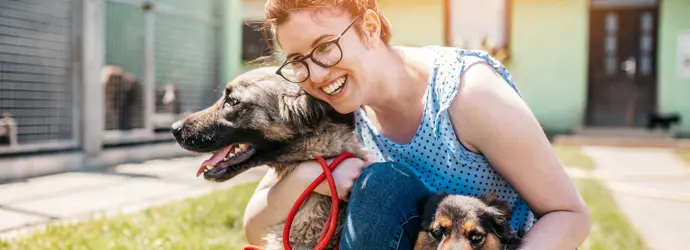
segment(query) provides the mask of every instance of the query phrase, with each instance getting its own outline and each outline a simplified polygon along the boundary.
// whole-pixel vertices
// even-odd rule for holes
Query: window
[[[496,56],[503,49],[507,49],[509,46],[510,25],[509,27],[510,13],[510,0],[445,0],[445,10],[446,22],[445,41],[447,45],[471,49],[475,49],[490,50],[489,53]],[[481,44],[484,40],[488,44]]]

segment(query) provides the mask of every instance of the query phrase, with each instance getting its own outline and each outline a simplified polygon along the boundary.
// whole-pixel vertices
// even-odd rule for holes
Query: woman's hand
[[[347,201],[351,190],[355,182],[365,167],[370,164],[358,158],[348,158],[343,161],[336,167],[332,173],[336,186],[338,198],[344,201]],[[323,170],[317,161],[309,161],[300,164],[294,173],[300,176],[306,185],[311,184],[319,175],[323,173]],[[331,191],[326,178],[314,191],[324,195],[331,196]],[[334,159],[327,159],[326,162],[330,165]]]

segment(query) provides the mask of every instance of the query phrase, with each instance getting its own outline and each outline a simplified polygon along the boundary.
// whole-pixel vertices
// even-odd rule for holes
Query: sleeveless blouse
[[[448,114],[448,109],[459,88],[461,76],[469,66],[479,62],[484,62],[493,67],[519,95],[510,74],[501,63],[482,51],[436,46],[422,48],[433,57],[425,100],[424,113],[416,134],[408,144],[397,144],[380,133],[360,107],[355,112],[355,127],[358,140],[364,147],[372,152],[372,162],[396,162],[408,165],[431,191],[436,193],[441,192],[478,197],[490,191],[495,192],[500,198],[512,206],[512,214],[509,223],[513,232],[522,235],[536,222],[535,216],[518,194],[495,170],[483,155],[472,152],[462,145],[456,136]]]

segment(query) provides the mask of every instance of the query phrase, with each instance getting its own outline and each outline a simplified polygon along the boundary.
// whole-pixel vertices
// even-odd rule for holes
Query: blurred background
[[[216,101],[224,84],[240,73],[255,66],[249,61],[270,54],[260,30],[264,0],[0,0],[0,237],[0,249],[205,249],[244,245],[240,215],[262,169],[253,170],[226,184],[207,183],[192,176],[206,156],[187,153],[176,144],[168,129],[171,123]],[[392,45],[410,46],[442,45],[484,50],[505,64],[512,74],[522,95],[553,142],[556,151],[590,207],[595,224],[592,235],[581,249],[686,249],[683,236],[690,235],[690,141],[690,97],[690,0],[379,0],[380,8],[393,25]]]

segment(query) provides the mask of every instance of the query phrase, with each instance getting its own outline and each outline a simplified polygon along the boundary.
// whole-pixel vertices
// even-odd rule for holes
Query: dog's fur
[[[437,194],[428,196],[420,202],[419,209],[422,214],[422,229],[418,235],[414,250],[427,250],[438,249],[442,250],[451,249],[496,250],[509,250],[518,249],[522,244],[522,239],[511,232],[508,222],[511,214],[509,204],[499,199],[495,193],[490,192],[480,198],[453,194]]]
[[[234,79],[226,85],[221,98],[210,107],[186,117],[180,130],[173,132],[177,141],[185,149],[196,152],[212,152],[229,145],[239,143],[250,144],[255,150],[253,156],[244,162],[223,168],[219,166],[203,174],[206,180],[221,182],[230,179],[248,169],[265,164],[274,169],[279,176],[284,176],[293,170],[301,162],[314,159],[314,156],[335,157],[346,151],[354,153],[358,158],[367,159],[366,151],[359,145],[354,134],[352,114],[343,115],[338,113],[327,104],[307,94],[296,84],[288,82],[273,72],[277,69],[271,66],[247,71]],[[322,228],[330,212],[331,206],[331,198],[314,192],[303,205],[293,221],[290,237],[293,249],[314,249]],[[284,223],[275,226],[266,237],[268,249],[282,249],[282,230]],[[342,201],[337,230],[328,246],[333,247],[339,242],[346,205]]]

